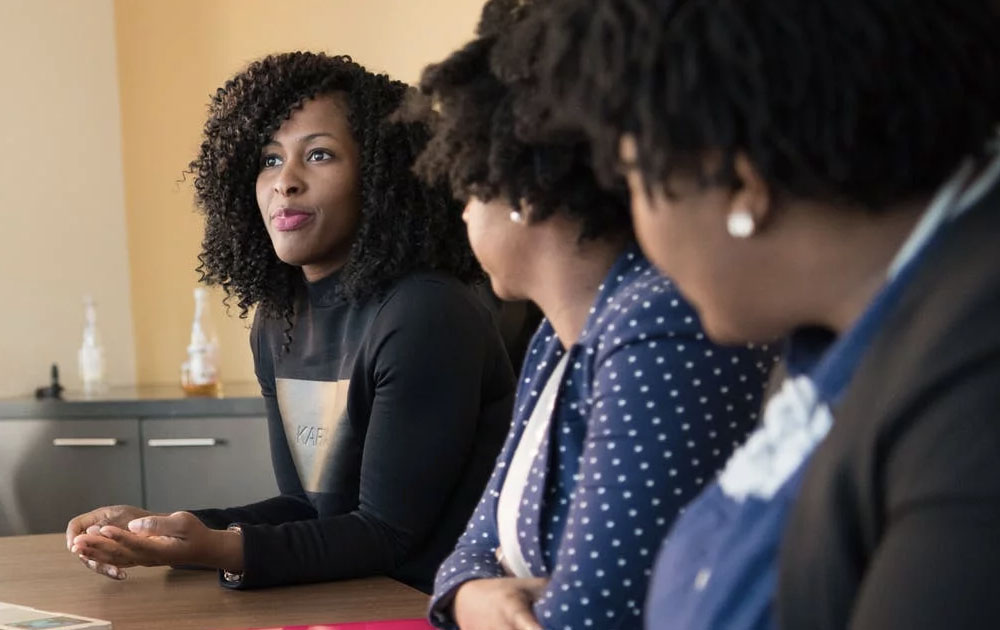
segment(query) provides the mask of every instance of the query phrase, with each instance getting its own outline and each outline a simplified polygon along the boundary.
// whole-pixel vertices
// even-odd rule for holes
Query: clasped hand
[[[532,606],[544,592],[549,581],[544,578],[525,578],[503,577],[472,580],[463,584],[456,592],[453,608],[453,616],[458,626],[464,630],[543,630],[534,616]]]
[[[111,506],[97,509],[72,519],[67,526],[66,537],[68,549],[80,558],[84,565],[98,573],[114,579],[126,579],[126,567],[195,564],[237,571],[242,570],[242,541],[239,533],[210,529],[190,512],[175,512],[171,514],[157,514],[132,506]]]

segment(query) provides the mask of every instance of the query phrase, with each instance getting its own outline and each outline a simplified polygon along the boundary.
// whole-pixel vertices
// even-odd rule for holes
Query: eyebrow
[[[337,138],[333,134],[326,132],[317,132],[294,139],[294,142],[299,143],[307,143],[319,137],[327,137],[333,140],[337,141]],[[273,145],[282,146],[280,142],[272,138],[264,145],[266,146]]]

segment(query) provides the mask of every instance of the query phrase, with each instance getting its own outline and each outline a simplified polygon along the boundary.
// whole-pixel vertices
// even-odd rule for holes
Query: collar
[[[334,272],[314,282],[304,281],[309,302],[311,305],[321,307],[332,306],[346,301],[342,294],[341,287],[342,269]]]

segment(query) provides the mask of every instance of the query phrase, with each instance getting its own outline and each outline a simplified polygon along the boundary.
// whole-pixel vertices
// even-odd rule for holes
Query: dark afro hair
[[[638,167],[649,182],[663,184],[679,169],[708,182],[734,186],[733,160],[743,152],[777,193],[864,207],[872,211],[930,194],[967,154],[979,154],[996,129],[1000,111],[1000,22],[993,0],[599,0],[552,0],[539,17],[547,29],[538,65],[540,82],[550,102],[558,104],[560,115],[586,130],[594,145],[598,173],[610,177],[617,169],[618,140],[624,132],[636,134],[639,147]],[[720,168],[705,169],[706,156],[719,157]]]
[[[627,198],[622,181],[607,190],[598,184],[591,169],[590,146],[581,132],[565,133],[549,125],[550,111],[538,97],[534,58],[544,32],[538,23],[524,18],[535,7],[522,0],[490,0],[484,8],[476,39],[441,62],[425,69],[420,85],[437,112],[424,111],[430,117],[433,136],[416,162],[416,172],[428,182],[447,181],[459,199],[473,195],[485,200],[501,197],[517,208],[522,202],[531,205],[531,221],[543,220],[558,211],[580,223],[580,238],[589,239],[632,233]]]
[[[305,283],[301,269],[280,261],[275,253],[258,208],[255,189],[261,150],[278,128],[305,100],[334,92],[343,92],[348,106],[348,122],[360,150],[362,220],[348,260],[341,273],[340,288],[346,298],[357,303],[378,295],[402,276],[415,270],[440,270],[467,282],[481,279],[482,273],[471,252],[457,206],[446,187],[426,186],[410,172],[414,158],[425,145],[428,135],[426,125],[388,121],[386,117],[398,108],[408,88],[405,84],[369,71],[346,56],[296,52],[269,56],[254,62],[219,88],[211,100],[199,155],[191,164],[197,203],[207,220],[198,270],[204,283],[221,285],[228,298],[237,298],[241,318],[255,305],[267,316],[291,320],[294,297]]]

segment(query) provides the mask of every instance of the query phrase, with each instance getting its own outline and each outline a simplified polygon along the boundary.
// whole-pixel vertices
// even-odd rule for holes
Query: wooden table
[[[114,630],[186,630],[225,629],[424,617],[427,604],[426,595],[399,582],[385,577],[247,591],[235,591],[218,586],[217,572],[135,567],[128,569],[128,579],[118,582],[91,572],[67,551],[62,533],[32,536],[0,537],[0,601],[56,612],[83,615],[112,621]]]

